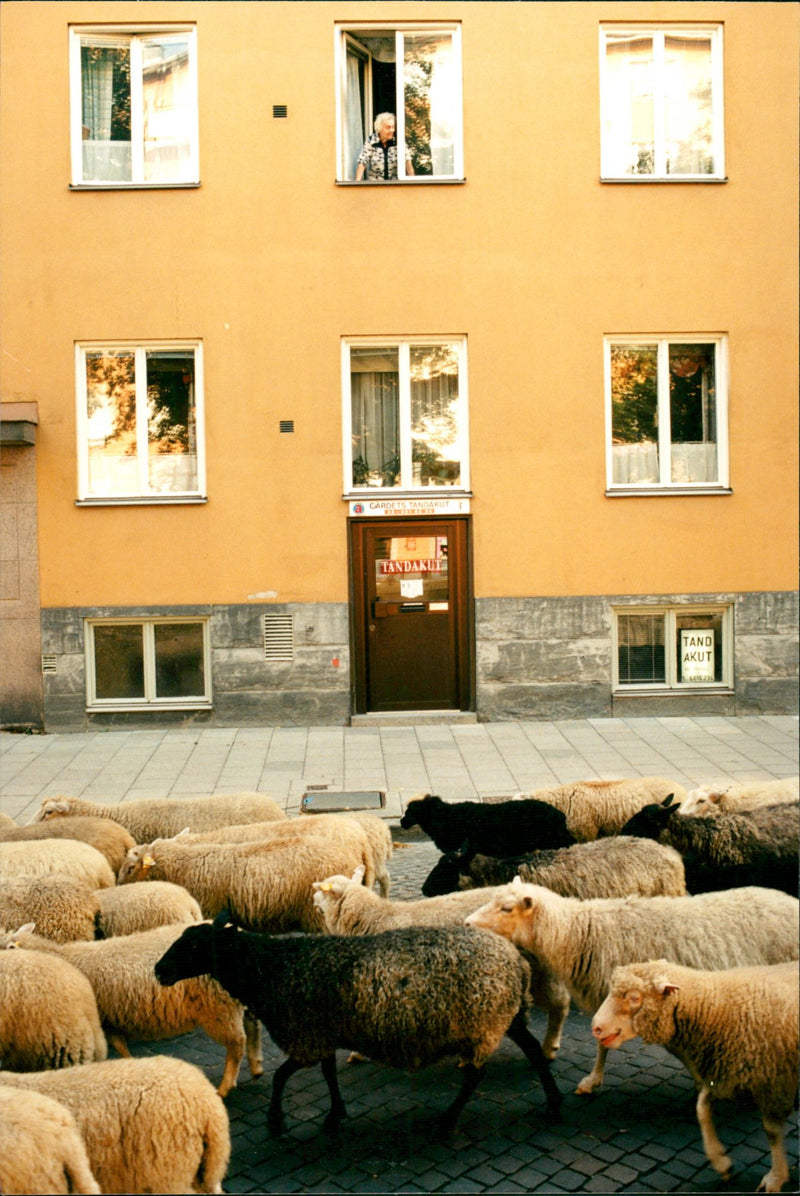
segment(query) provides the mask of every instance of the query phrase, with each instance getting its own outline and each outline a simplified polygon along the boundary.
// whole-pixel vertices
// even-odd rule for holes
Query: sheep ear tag
[[[142,865],[143,869],[148,870],[154,866],[156,862],[154,858],[151,854],[146,854],[142,859]]]

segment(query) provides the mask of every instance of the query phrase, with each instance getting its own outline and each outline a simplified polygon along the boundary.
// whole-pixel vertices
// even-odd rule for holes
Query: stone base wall
[[[798,709],[798,596],[795,592],[774,593],[478,599],[475,604],[477,715],[484,721],[631,716],[796,713]],[[298,604],[279,606],[185,606],[170,608],[51,608],[42,611],[42,652],[56,657],[55,672],[44,675],[44,714],[46,730],[79,730],[108,726],[347,724],[352,714],[348,606],[344,604]],[[84,618],[201,617],[209,619],[213,704],[211,709],[176,711],[155,708],[132,712],[87,712]],[[615,695],[612,691],[613,607],[637,605],[662,604],[732,603],[734,610],[734,688],[722,692]],[[265,660],[263,626],[264,610],[293,614],[294,652],[292,661],[272,662]]]

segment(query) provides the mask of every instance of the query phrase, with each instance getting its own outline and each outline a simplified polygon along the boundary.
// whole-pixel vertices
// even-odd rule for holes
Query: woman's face
[[[385,143],[394,138],[396,125],[394,120],[387,120],[380,126],[378,135],[382,143]]]

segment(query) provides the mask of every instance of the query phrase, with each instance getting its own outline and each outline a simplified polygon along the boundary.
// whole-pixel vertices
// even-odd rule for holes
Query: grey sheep
[[[721,812],[736,813],[766,805],[800,801],[800,776],[787,778],[741,783],[723,781],[704,785],[690,791],[679,807],[681,814],[703,815],[711,812],[714,807]]]
[[[108,1043],[126,1058],[130,1055],[126,1040],[161,1041],[201,1028],[226,1050],[225,1070],[218,1091],[223,1097],[235,1086],[246,1047],[252,1076],[263,1074],[259,1024],[216,982],[207,977],[193,978],[167,991],[155,981],[154,964],[183,932],[184,923],[90,943],[55,944],[32,933],[30,925],[10,933],[0,932],[0,957],[39,956],[65,961],[84,975],[91,986]]]
[[[39,876],[22,875],[12,879],[0,881],[0,926],[15,927],[28,922],[35,922],[38,933],[57,942],[100,938],[100,895],[117,892],[114,888],[95,890],[82,880],[53,873]]]
[[[562,895],[584,898],[626,896],[631,894],[679,896],[686,894],[684,861],[678,851],[648,839],[629,836],[614,836],[576,844],[556,850],[542,850],[506,859],[476,854],[467,851],[448,853],[442,856],[423,883],[422,892],[431,897],[458,889],[481,888],[509,884],[517,874],[523,881],[542,885]]]
[[[0,1055],[3,1067],[21,1071],[68,1067],[80,1063],[107,1059],[107,1049],[93,989],[86,977],[68,961],[38,953],[17,950],[0,952]]]
[[[49,839],[71,839],[88,843],[104,855],[113,871],[117,873],[128,850],[135,845],[135,840],[126,828],[108,819],[77,816],[49,820],[45,823],[7,829],[0,828],[0,841],[27,841]]]
[[[68,875],[84,881],[91,889],[114,886],[115,876],[106,858],[95,848],[86,843],[71,839],[61,840],[49,838],[40,841],[0,842],[0,876],[4,881],[20,876],[39,876],[47,874]]]
[[[59,1072],[40,1072],[23,1075],[0,1071],[0,1084],[43,1094],[63,1104],[73,1115],[86,1147],[90,1166],[104,1194],[184,1193],[195,1192],[221,1193],[230,1155],[230,1132],[227,1112],[219,1095],[198,1067],[173,1057],[160,1056],[146,1059],[123,1059],[72,1067]]]
[[[364,935],[413,926],[437,927],[463,924],[465,917],[486,902],[494,890],[475,889],[419,900],[390,901],[363,886],[359,869],[350,877],[335,875],[313,884],[315,903],[322,912],[327,933],[341,935]],[[570,999],[567,989],[544,969],[536,958],[525,953],[531,972],[531,1004],[547,1013],[547,1027],[541,1046],[546,1058],[553,1059],[559,1050],[563,1026],[569,1011]]]
[[[307,834],[287,842],[275,841],[233,844],[203,843],[183,843],[180,837],[139,845],[130,851],[119,874],[119,884],[156,879],[172,881],[185,887],[198,901],[205,917],[212,917],[228,907],[238,921],[252,929],[321,931],[322,919],[312,900],[311,882],[333,873],[351,874],[361,864],[368,876],[372,867],[372,851],[363,829],[354,820],[343,821],[323,834]]]
[[[57,797],[44,799],[32,822],[43,821],[57,817],[82,815],[107,818],[117,822],[128,829],[137,843],[149,842],[157,837],[174,835],[188,825],[192,831],[202,831],[222,826],[284,818],[286,814],[273,799],[264,794],[252,793],[230,794],[181,799],[177,798],[149,798],[125,801],[115,804],[104,804],[77,797]]]
[[[774,889],[748,887],[684,897],[636,897],[582,900],[563,897],[546,888],[517,881],[496,892],[492,901],[466,918],[467,924],[495,931],[538,957],[568,988],[573,999],[584,1011],[593,1013],[605,997],[613,968],[626,962],[664,956],[684,965],[709,969],[777,963],[798,959],[800,928],[800,901]],[[590,1093],[602,1083],[606,1049],[599,1043],[594,1068],[578,1085],[578,1094]]]
[[[616,968],[611,976],[609,993],[592,1020],[593,1035],[609,1050],[634,1037],[669,1047],[683,1059],[698,1085],[697,1114],[706,1155],[715,1171],[729,1181],[733,1165],[715,1131],[712,1114],[712,1101],[750,1094],[759,1110],[771,1150],[771,1168],[758,1185],[758,1192],[779,1193],[790,1177],[782,1129],[796,1101],[799,1054],[798,1049],[800,988],[797,963],[707,971],[692,969],[662,959]]]
[[[525,1024],[530,970],[519,952],[506,943],[500,951],[494,949],[502,940],[460,927],[400,929],[366,937],[276,936],[249,932],[229,923],[226,910],[213,923],[189,927],[156,965],[156,977],[167,986],[189,976],[212,974],[262,1020],[274,1042],[288,1056],[274,1075],[268,1122],[271,1134],[282,1129],[282,1092],[289,1077],[301,1068],[321,1063],[332,1103],[325,1125],[333,1129],[347,1113],[338,1088],[335,1051],[345,1047],[393,1067],[418,1068],[455,1054],[463,1061],[462,1088],[440,1122],[442,1132],[453,1132],[460,1113],[481,1078],[483,1066],[507,1033],[524,1051],[539,1073],[551,1108],[557,1108],[561,1099],[540,1048]]]
[[[567,820],[567,828],[576,841],[591,841],[601,836],[617,834],[632,815],[642,807],[671,795],[681,800],[686,796],[685,789],[675,782],[659,776],[649,776],[614,780],[590,780],[570,783],[516,795],[514,800],[533,799],[545,802],[564,812]]]
[[[6,1196],[26,1196],[31,1193],[52,1194],[66,1196],[71,1193],[99,1194],[101,1190],[91,1171],[85,1145],[72,1114],[66,1107],[50,1097],[36,1092],[26,1092],[10,1086],[0,1086],[0,1191]]]
[[[164,881],[153,881],[147,884],[129,884],[96,891],[95,895],[99,908],[98,928],[99,932],[95,937],[104,938],[128,935],[166,925],[202,921],[203,915],[197,900],[181,886]],[[40,925],[34,916],[13,924],[29,920],[36,922],[37,933],[41,933]]]

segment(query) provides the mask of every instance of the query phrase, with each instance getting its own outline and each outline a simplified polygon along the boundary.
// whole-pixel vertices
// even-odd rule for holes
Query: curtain
[[[351,180],[355,178],[357,159],[366,138],[363,120],[363,101],[361,91],[361,59],[348,49],[346,68],[346,82],[345,109],[343,127],[345,180]]]

